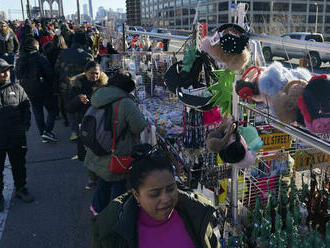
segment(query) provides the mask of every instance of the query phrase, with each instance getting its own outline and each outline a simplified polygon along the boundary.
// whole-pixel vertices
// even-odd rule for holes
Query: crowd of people
[[[40,143],[58,142],[58,138],[54,132],[55,120],[62,117],[65,125],[71,128],[71,136],[67,138],[76,143],[78,159],[83,162],[88,172],[88,182],[85,189],[94,189],[94,194],[89,207],[93,216],[93,233],[92,248],[114,247],[221,247],[213,231],[215,222],[214,209],[202,196],[185,193],[177,189],[172,164],[159,151],[155,152],[146,144],[137,145],[139,134],[148,126],[132,95],[136,84],[129,72],[120,71],[110,76],[103,72],[99,64],[100,58],[99,53],[117,53],[110,42],[100,40],[98,30],[90,25],[75,25],[62,20],[27,20],[23,22],[0,22],[0,190],[4,189],[3,174],[6,154],[11,164],[15,187],[15,195],[26,203],[31,202],[35,199],[26,187],[26,169],[25,165],[26,147],[26,136],[31,124],[31,108],[40,136]],[[115,153],[119,156],[129,156],[133,155],[135,159],[129,174],[116,174],[109,171],[109,164],[113,155],[98,156],[84,146],[79,134],[79,127],[87,110],[91,106],[95,108],[110,108],[112,127],[117,113],[115,134],[116,146]],[[4,198],[0,193],[0,211],[4,211]]]

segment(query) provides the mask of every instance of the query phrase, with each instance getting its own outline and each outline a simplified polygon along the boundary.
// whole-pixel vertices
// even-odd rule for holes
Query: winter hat
[[[109,79],[108,84],[111,86],[115,86],[127,92],[127,93],[131,93],[135,88],[135,82],[132,78],[132,76],[129,72],[123,71],[122,72],[118,72],[116,73]]]
[[[234,54],[241,54],[246,47],[247,47],[249,39],[247,35],[247,32],[240,26],[236,24],[229,23],[221,25],[218,29],[218,34],[220,38],[220,45],[224,51],[225,53]]]
[[[0,72],[3,72],[8,70],[14,68],[14,65],[10,64],[5,60],[4,59],[0,59]]]
[[[293,80],[286,85],[277,95],[271,98],[272,107],[273,107],[276,116],[282,121],[287,123],[291,123],[297,120],[297,117],[299,113],[299,109],[297,103],[298,99],[302,96],[304,91],[307,84],[307,82],[302,80]]]
[[[236,71],[241,69],[245,67],[248,63],[250,59],[250,53],[248,49],[246,48],[239,54],[230,54],[225,52],[219,43],[215,44],[213,44],[212,37],[207,37],[202,40],[202,50],[207,53],[218,62],[226,64],[229,70]]]
[[[24,52],[30,52],[38,50],[38,49],[37,45],[39,45],[38,41],[35,39],[31,37],[30,37],[26,39],[25,39],[23,43],[22,48]]]

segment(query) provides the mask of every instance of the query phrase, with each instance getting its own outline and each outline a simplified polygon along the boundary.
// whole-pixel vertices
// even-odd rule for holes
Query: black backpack
[[[83,144],[93,152],[96,156],[102,156],[111,154],[112,144],[112,130],[111,126],[112,110],[112,105],[107,105],[97,109],[91,106],[89,108],[85,114],[82,121],[80,129],[80,138]]]

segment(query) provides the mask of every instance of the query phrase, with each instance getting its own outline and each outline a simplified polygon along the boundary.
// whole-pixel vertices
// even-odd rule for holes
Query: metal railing
[[[124,33],[129,34],[144,35],[146,36],[158,38],[167,39],[181,40],[185,41],[185,40],[189,39],[189,36],[175,35],[165,34],[149,32],[133,31],[127,31]]]
[[[253,40],[257,40],[263,42],[271,43],[272,44],[285,46],[292,47],[309,50],[316,50],[320,52],[326,52],[330,53],[330,43],[326,42],[305,41],[301,40],[292,39],[288,39],[280,37],[269,36],[251,33],[250,32],[249,37],[249,38]]]

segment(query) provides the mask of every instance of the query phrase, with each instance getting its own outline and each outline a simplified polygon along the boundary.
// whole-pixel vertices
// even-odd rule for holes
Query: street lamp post
[[[79,0],[77,0],[77,14],[78,16],[77,21],[80,26],[80,5]]]
[[[23,22],[25,20],[24,11],[24,7],[23,0],[21,0],[21,4],[22,12]]]
[[[316,7],[316,13],[315,28],[315,33],[317,33],[318,18],[318,5],[316,2],[314,3]]]

